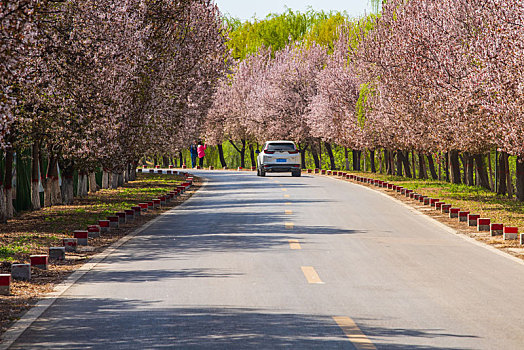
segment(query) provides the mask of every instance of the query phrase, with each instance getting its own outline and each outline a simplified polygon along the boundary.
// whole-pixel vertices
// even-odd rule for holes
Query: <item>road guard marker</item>
[[[290,249],[295,250],[300,250],[301,248],[301,246],[298,240],[290,239],[292,240],[289,240]]]
[[[337,324],[343,331],[357,350],[376,350],[376,348],[373,344],[360,329],[352,319],[348,317],[333,317],[333,319]]]
[[[301,269],[307,280],[309,284],[324,284],[313,267],[311,266],[302,266]]]

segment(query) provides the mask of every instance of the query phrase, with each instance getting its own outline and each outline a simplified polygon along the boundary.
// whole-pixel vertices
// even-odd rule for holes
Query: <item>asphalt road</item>
[[[323,177],[304,176],[300,178],[278,175],[261,178],[249,172],[193,172],[208,179],[209,183],[183,206],[168,213],[143,233],[131,240],[78,281],[21,336],[12,349],[52,348],[57,349],[127,349],[131,348],[232,349],[524,349],[524,265],[459,237],[383,195],[358,185]]]

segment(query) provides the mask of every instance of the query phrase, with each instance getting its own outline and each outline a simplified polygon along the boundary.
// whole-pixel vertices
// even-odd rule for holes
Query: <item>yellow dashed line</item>
[[[280,189],[285,192],[286,191],[288,190],[285,188]]]
[[[289,240],[290,249],[295,250],[300,250],[301,248],[301,246],[298,240]]]
[[[287,215],[291,215],[293,213],[292,210],[285,210],[285,214]]]
[[[285,194],[284,197],[286,198],[290,198],[290,195],[289,194]]]
[[[307,280],[309,284],[323,284],[322,280],[320,278],[315,270],[312,266],[302,266],[301,269]]]
[[[285,228],[288,229],[293,229],[294,227],[294,223],[292,222],[285,222]]]
[[[291,205],[293,203],[289,202],[286,202],[285,205]]]
[[[343,331],[357,350],[376,350],[376,348],[373,344],[360,329],[352,319],[348,317],[333,317],[334,320]]]

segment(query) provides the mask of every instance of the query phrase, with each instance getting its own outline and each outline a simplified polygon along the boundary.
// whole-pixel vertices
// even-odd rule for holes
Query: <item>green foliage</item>
[[[366,111],[368,107],[368,99],[374,94],[374,89],[370,83],[364,83],[360,85],[359,97],[356,106],[356,113],[359,124],[362,128],[364,126],[365,122]]]
[[[20,253],[28,253],[29,251],[29,246],[22,244],[19,242],[14,242],[16,243],[7,244],[9,245],[0,246],[0,260],[5,261],[11,261],[14,259],[13,256]]]
[[[259,48],[263,46],[269,48],[273,51],[277,51],[283,48],[291,42],[307,40],[318,40],[320,43],[332,46],[333,39],[336,38],[336,27],[347,19],[347,14],[338,12],[317,12],[310,9],[305,13],[288,9],[283,14],[270,14],[263,20],[254,19],[253,22],[242,22],[234,18],[227,18],[223,19],[230,30],[228,45],[234,59],[244,59],[251,54],[257,52]]]

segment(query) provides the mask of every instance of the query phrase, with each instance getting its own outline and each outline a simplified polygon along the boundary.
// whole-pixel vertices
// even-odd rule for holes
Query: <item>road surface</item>
[[[145,231],[122,246],[65,292],[13,345],[13,349],[69,349],[92,348],[96,349],[163,348],[190,349],[270,349],[283,348],[306,349],[524,349],[524,265],[450,233],[421,215],[416,215],[406,207],[374,191],[359,185],[323,177],[307,176],[296,178],[285,175],[257,177],[251,172],[212,171],[193,172],[208,179],[207,185],[182,206],[168,213]]]

